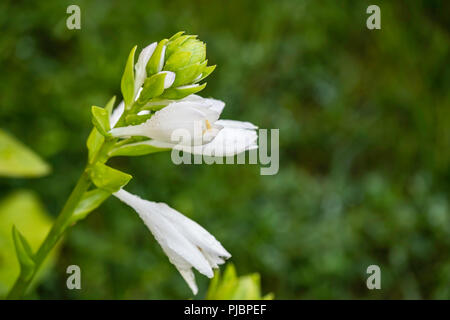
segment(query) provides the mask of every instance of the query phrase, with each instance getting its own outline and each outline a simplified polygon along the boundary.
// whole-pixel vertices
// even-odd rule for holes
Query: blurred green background
[[[135,176],[127,189],[147,199],[166,202],[207,228],[230,252],[239,274],[260,272],[263,293],[274,292],[276,299],[305,299],[450,298],[450,128],[450,25],[448,1],[308,1],[294,0],[264,1],[244,0],[222,1],[203,0],[193,1],[18,1],[0,1],[0,126],[42,156],[52,167],[52,174],[40,179],[0,179],[0,194],[4,196],[17,189],[32,189],[50,215],[56,216],[81,172],[87,156],[85,141],[91,128],[90,105],[104,105],[112,95],[120,95],[120,78],[130,49],[137,43],[139,49],[183,29],[206,42],[209,63],[218,65],[202,94],[226,101],[224,118],[250,121],[264,128],[280,128],[280,170],[276,176],[260,176],[260,165],[173,165],[168,152],[139,158],[113,158],[110,164]],[[112,198],[68,233],[55,265],[29,297],[45,299],[155,299],[191,297],[191,292],[136,214],[117,200]],[[366,267],[377,263],[382,270],[382,290],[366,289]],[[82,269],[82,290],[66,289],[66,268],[75,263]],[[66,7],[72,3],[81,6],[81,30],[66,29]],[[366,29],[366,7],[371,4],[380,5],[382,30]],[[200,291],[198,298],[204,297],[208,280],[197,274]]]

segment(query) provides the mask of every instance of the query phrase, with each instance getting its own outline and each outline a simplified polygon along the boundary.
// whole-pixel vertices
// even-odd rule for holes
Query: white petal
[[[111,134],[116,137],[133,136],[144,136],[161,141],[172,143],[172,135],[175,130],[184,129],[189,133],[191,141],[188,141],[183,140],[184,144],[191,144],[192,141],[200,141],[207,125],[206,120],[213,124],[217,121],[219,115],[216,111],[212,110],[206,106],[198,105],[194,102],[184,101],[170,103],[168,106],[158,111],[148,120],[144,123],[136,126],[131,126],[111,129]]]
[[[195,281],[195,276],[191,269],[185,270],[181,270],[177,268],[180,273],[192,291],[195,296],[198,292],[198,288]]]
[[[113,111],[110,117],[110,122],[111,128],[114,128],[118,121],[122,115],[124,111],[124,101],[121,101],[121,102]]]
[[[250,129],[257,129],[259,128],[255,125],[249,122],[245,122],[233,120],[219,120],[214,123],[225,127],[233,128]]]
[[[136,96],[137,93],[139,89],[142,85],[144,81],[147,76],[146,71],[146,66],[154,51],[158,43],[154,42],[146,47],[142,50],[135,65],[135,76],[134,91],[135,89],[134,95]]]
[[[161,213],[170,221],[174,224],[179,231],[181,233],[195,245],[203,250],[203,251],[227,258],[231,257],[230,253],[225,250],[218,240],[207,231],[197,223],[170,207],[164,203],[160,203],[161,209]]]
[[[164,45],[162,49],[161,54],[160,61],[158,67],[158,72],[162,71],[164,64],[165,61],[164,60],[166,48],[166,45]]]
[[[166,75],[164,82],[164,89],[166,89],[172,86],[172,85],[175,80],[176,74],[174,72],[168,71],[162,71],[159,73],[165,73]]]
[[[178,267],[185,270],[189,266],[195,267],[198,271],[211,278],[213,274],[208,262],[197,247],[192,244],[189,240],[185,238],[173,224],[165,217],[163,213],[166,208],[171,208],[164,204],[148,201],[140,198],[122,189],[114,194],[119,199],[133,208],[139,215],[161,246],[164,251],[168,256],[170,261]]]
[[[182,99],[182,101],[185,101],[196,102],[197,105],[201,105],[206,106],[220,115],[225,107],[225,103],[223,101],[211,98],[204,98],[200,96],[195,94],[192,94]]]
[[[257,149],[257,134],[255,130],[251,130],[235,128],[224,127],[211,142],[203,145],[192,146],[179,144],[175,144],[156,140],[151,140],[147,142],[149,145],[161,148],[170,148],[182,151],[196,155],[202,155],[220,157],[224,157],[233,156],[249,150]]]

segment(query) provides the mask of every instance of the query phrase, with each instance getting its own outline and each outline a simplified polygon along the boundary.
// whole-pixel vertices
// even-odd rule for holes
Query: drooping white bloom
[[[148,120],[139,125],[111,129],[111,134],[117,137],[144,136],[152,139],[140,143],[162,148],[171,148],[194,154],[201,154],[211,156],[231,156],[249,150],[257,148],[257,141],[256,126],[248,122],[229,120],[219,120],[220,115],[226,103],[219,100],[206,98],[193,94],[183,99],[169,103],[166,107],[158,111]]]
[[[170,207],[167,204],[148,201],[140,198],[122,189],[113,194],[119,199],[134,209],[139,215],[159,243],[171,262],[176,267],[195,295],[198,291],[192,267],[196,269],[201,273],[210,278],[213,277],[213,268],[218,268],[218,265],[224,263],[224,259],[232,257],[215,238],[201,226]]]

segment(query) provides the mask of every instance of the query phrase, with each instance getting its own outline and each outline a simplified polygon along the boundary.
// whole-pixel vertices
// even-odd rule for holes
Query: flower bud
[[[183,35],[183,32],[179,32],[169,39],[165,39],[159,42],[152,56],[147,65],[147,72],[148,76],[163,71],[161,70],[175,72],[175,79],[173,83],[172,88],[189,85],[197,83],[205,78],[214,70],[215,66],[207,66],[206,53],[206,44],[198,39],[196,35]]]

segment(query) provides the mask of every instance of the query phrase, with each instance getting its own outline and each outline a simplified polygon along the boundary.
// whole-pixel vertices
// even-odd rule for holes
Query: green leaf
[[[101,163],[96,163],[90,170],[90,176],[93,183],[99,188],[107,191],[113,193],[117,191],[128,183],[132,176]]]
[[[69,224],[72,224],[80,220],[85,218],[88,214],[100,206],[111,194],[111,193],[102,189],[95,189],[86,192],[79,203],[69,221]]]
[[[207,292],[206,296],[206,300],[214,300],[214,299],[217,295],[221,277],[220,275],[220,271],[218,269],[214,271],[214,275],[210,282]]]
[[[164,56],[165,56],[164,52],[165,52],[164,48],[166,44],[168,41],[168,39],[164,39],[159,42],[146,66],[147,75],[152,75],[157,73],[161,71],[164,64]]]
[[[236,300],[252,300],[261,299],[260,284],[260,277],[257,273],[249,275],[240,277],[231,299]]]
[[[128,108],[132,105],[134,97],[134,59],[135,53],[137,46],[134,46],[129,55],[121,81],[121,90],[124,100],[126,108]]]
[[[133,143],[129,144],[118,147],[110,151],[109,155],[110,157],[119,156],[140,156],[158,152],[161,152],[170,150],[170,148],[159,148],[152,146],[148,144],[144,141],[145,142],[141,142]]]
[[[206,297],[207,300],[259,300],[272,299],[274,298],[273,294],[268,294],[262,297],[261,294],[261,282],[259,274],[256,273],[238,277],[234,265],[230,263],[228,263],[222,278],[220,276],[220,272],[216,272],[214,277],[210,283]]]
[[[15,247],[13,237],[11,237],[11,231],[14,225],[19,229],[22,234],[26,234],[27,241],[35,253],[47,235],[53,223],[52,219],[35,193],[27,190],[17,190],[0,199],[0,297],[4,296],[20,274],[20,265],[17,260]],[[58,255],[59,250],[61,243],[53,250],[36,273],[33,282],[35,285],[46,274],[48,274]]]
[[[30,246],[24,236],[17,230],[14,225],[12,229],[12,234],[14,243],[16,250],[16,254],[20,265],[21,271],[21,278],[26,281],[30,279],[34,272],[35,268],[35,264],[32,251]]]
[[[28,148],[13,137],[0,129],[0,176],[15,177],[37,177],[45,175],[50,172],[50,168],[48,164],[43,161],[40,157]]]
[[[204,89],[206,85],[206,83],[202,83],[204,84],[198,85],[199,84],[185,86],[174,88],[170,88],[164,91],[164,92],[161,96],[161,98],[172,99],[177,100],[198,92]]]
[[[92,106],[91,110],[92,114],[92,121],[94,125],[100,133],[104,136],[108,136],[110,131],[109,114],[107,110],[103,108],[95,106]]]
[[[164,91],[164,84],[167,73],[159,73],[147,78],[144,82],[143,88],[142,90],[137,101],[138,105],[144,105],[152,98],[160,96]]]

